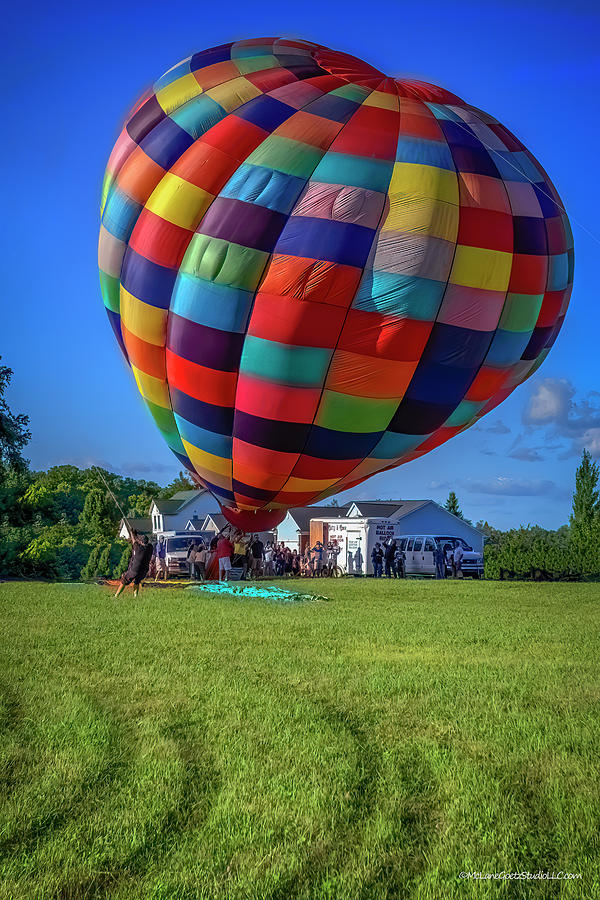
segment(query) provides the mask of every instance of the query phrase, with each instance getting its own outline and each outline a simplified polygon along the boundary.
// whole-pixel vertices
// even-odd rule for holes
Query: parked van
[[[437,544],[444,548],[449,546],[454,550],[459,543],[463,549],[462,569],[464,576],[469,575],[475,578],[483,578],[483,556],[475,551],[461,538],[455,536],[437,535],[400,535],[396,539],[398,545],[405,555],[406,575],[414,575],[435,576],[436,570],[434,553]],[[447,564],[446,573],[450,575],[451,569]]]
[[[188,548],[192,542],[199,543],[202,539],[207,546],[214,534],[207,531],[186,531],[182,532],[163,532],[156,537],[164,537],[166,544],[166,566],[168,575],[182,575],[187,576],[189,573],[189,567],[187,557]]]

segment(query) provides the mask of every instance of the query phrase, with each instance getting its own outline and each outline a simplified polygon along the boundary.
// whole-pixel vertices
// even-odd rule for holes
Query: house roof
[[[202,488],[196,488],[177,492],[171,496],[170,500],[179,500],[182,504],[187,501],[205,493],[206,493],[206,489]]]
[[[197,499],[208,491],[200,487],[199,489],[180,491],[174,494],[171,498],[165,499],[154,499],[153,503],[156,507],[159,513],[165,515],[170,515],[174,514],[183,508],[192,501]]]
[[[346,517],[348,510],[346,506],[341,507],[327,506],[312,506],[308,507],[290,508],[289,513],[295,522],[298,528],[302,532],[309,532],[311,519],[328,517],[333,518]]]
[[[214,525],[219,531],[226,527],[229,523],[225,516],[221,513],[208,513],[204,518],[202,526],[199,530],[211,530],[207,527],[208,525],[208,520],[210,519]]]
[[[198,531],[201,530],[206,518],[201,519],[195,516],[189,519],[186,525],[186,530],[194,530]]]
[[[170,499],[161,499],[163,498],[153,500],[153,504],[161,515],[171,515],[177,512],[183,505],[181,501]]]
[[[143,533],[150,534],[152,531],[152,523],[150,518],[143,517],[145,518],[128,518],[127,521],[133,530]],[[121,519],[119,526],[119,534],[123,527],[125,519]]]
[[[401,518],[431,501],[423,500],[365,501],[358,500],[348,505],[349,507],[355,506],[361,517],[390,517]]]

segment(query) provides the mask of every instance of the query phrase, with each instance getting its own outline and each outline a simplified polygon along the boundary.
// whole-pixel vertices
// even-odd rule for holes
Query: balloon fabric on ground
[[[228,594],[240,599],[264,599],[276,602],[328,601],[328,598],[321,595],[311,594],[300,591],[291,591],[276,585],[263,584],[259,585],[237,585],[224,582],[219,583],[208,583],[192,585],[185,589],[203,593]]]
[[[375,473],[417,458],[473,424],[502,401],[542,364],[564,321],[573,279],[573,244],[568,219],[555,189],[534,157],[503,124],[438,86],[388,77],[352,56],[305,41],[265,38],[239,41],[194,54],[164,74],[131,112],[109,160],[103,188],[99,257],[101,288],[111,324],[147,405],[170,448],[195,479],[214,494],[228,518],[250,531],[280,522],[288,507],[307,505],[353,487]]]

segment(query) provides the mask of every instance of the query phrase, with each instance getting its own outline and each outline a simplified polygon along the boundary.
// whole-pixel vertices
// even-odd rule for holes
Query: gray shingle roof
[[[395,501],[355,501],[355,504],[361,516],[366,517],[388,517],[395,516],[399,519],[408,514],[430,501],[424,500],[397,500]]]
[[[348,511],[347,507],[319,506],[292,508],[288,511],[296,523],[299,531],[308,533],[310,529],[310,521],[312,518],[337,517],[345,517]]]
[[[165,499],[155,499],[154,502],[160,513],[164,515],[171,515],[177,512],[191,501],[197,499],[207,492],[203,489],[194,489],[192,490],[180,491],[174,494],[171,498]]]
[[[171,515],[177,512],[183,505],[180,500],[166,499],[155,499],[154,503],[160,514],[167,515]]]
[[[150,534],[152,531],[152,524],[150,518],[132,518],[128,517],[127,520],[132,529],[137,531],[140,533]],[[119,532],[125,520],[121,519],[119,526]]]
[[[199,489],[194,489],[179,491],[172,495],[169,499],[174,500],[179,500],[182,505],[189,500],[197,497],[207,492],[205,491],[207,490],[198,488]]]

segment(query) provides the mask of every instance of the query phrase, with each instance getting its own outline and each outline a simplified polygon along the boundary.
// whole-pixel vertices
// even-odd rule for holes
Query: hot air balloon
[[[261,38],[234,42],[194,54],[166,72],[132,110],[110,156],[103,187],[99,259],[102,294],[114,332],[152,416],[172,451],[196,481],[212,492],[230,521],[249,531],[274,526],[291,507],[314,503],[424,454],[465,429],[496,406],[540,366],[561,329],[573,279],[573,245],[569,222],[554,186],[535,158],[504,125],[439,86],[389,77],[353,56],[302,40]]]

